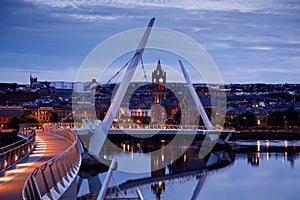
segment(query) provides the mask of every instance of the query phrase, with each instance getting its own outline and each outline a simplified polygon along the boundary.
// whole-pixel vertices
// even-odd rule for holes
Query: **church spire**
[[[158,63],[156,69],[156,70],[161,71],[162,71],[162,69],[160,60],[159,58]]]

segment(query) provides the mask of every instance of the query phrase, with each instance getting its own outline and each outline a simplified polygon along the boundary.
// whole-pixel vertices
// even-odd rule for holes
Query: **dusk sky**
[[[202,45],[213,59],[220,71],[225,83],[254,83],[258,82],[275,83],[300,83],[300,0],[179,0],[175,1],[163,0],[68,0],[0,0],[0,82],[6,82],[29,83],[29,75],[38,76],[40,80],[57,81],[74,81],[77,71],[84,59],[94,47],[112,35],[129,29],[145,27],[151,17],[156,17],[155,27],[172,29],[188,35]],[[157,55],[147,55],[144,63],[157,63]],[[168,64],[169,60],[161,57],[163,64]]]

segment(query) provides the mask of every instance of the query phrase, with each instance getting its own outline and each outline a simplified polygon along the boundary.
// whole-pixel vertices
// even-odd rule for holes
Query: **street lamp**
[[[259,118],[257,121],[257,129],[259,129],[261,124],[261,120]]]
[[[267,112],[266,117],[266,129],[268,129],[268,116],[269,114]]]
[[[283,115],[284,119],[283,124],[284,122],[284,131],[286,128],[287,122],[286,117],[287,116]]]

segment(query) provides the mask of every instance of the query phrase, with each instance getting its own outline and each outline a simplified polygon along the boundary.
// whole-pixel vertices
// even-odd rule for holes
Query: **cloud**
[[[265,50],[263,51],[273,50],[273,47],[267,46],[251,46],[253,47],[248,47],[249,49],[258,50]]]
[[[298,9],[300,5],[296,4],[290,4],[286,1],[274,0],[267,1],[255,0],[177,0],[175,4],[173,1],[167,0],[155,0],[157,1],[149,0],[100,0],[102,1],[94,0],[88,0],[90,1],[82,0],[46,0],[48,1],[40,0],[24,0],[30,2],[37,4],[49,6],[55,8],[67,8],[65,7],[76,8],[90,6],[92,7],[97,6],[109,6],[130,8],[143,7],[153,7],[172,8],[176,8],[190,10],[218,10],[222,11],[235,10],[243,12],[251,12],[259,10],[262,11],[268,11],[274,8],[282,8],[282,7],[290,9]]]
[[[114,20],[122,18],[124,18],[124,16],[108,15],[91,14],[70,14],[64,13],[62,14],[57,14],[56,16],[60,17],[73,19],[83,21],[91,21],[108,20]]]
[[[1,4],[2,17],[3,23],[0,24],[0,68],[7,70],[9,65],[15,70],[16,74],[22,74],[30,73],[29,69],[24,69],[24,73],[20,71],[24,68],[38,69],[42,71],[51,67],[51,71],[59,70],[61,66],[73,67],[75,71],[87,54],[100,42],[115,34],[133,28],[144,27],[152,16],[157,17],[155,27],[169,28],[186,34],[201,44],[209,53],[222,72],[226,82],[233,82],[240,80],[247,82],[262,79],[272,81],[267,76],[275,75],[273,82],[293,79],[298,82],[300,71],[292,71],[299,66],[300,41],[298,28],[300,7],[299,0],[270,0],[266,1],[258,0],[183,0],[176,1],[166,0],[47,0],[34,0],[14,1],[6,0],[6,7]],[[144,58],[149,57],[148,62],[152,64],[159,55],[147,54],[145,51]],[[175,62],[169,57],[161,57],[165,64]],[[266,72],[251,70],[247,72],[248,68],[253,69],[265,68]],[[19,80],[13,74],[9,72],[10,80]],[[278,69],[285,72],[285,76],[280,77]],[[56,78],[55,74],[51,72],[48,79]],[[12,1],[14,6],[8,13],[7,8],[11,8]],[[9,78],[2,76],[3,80],[9,80]],[[277,70],[270,70],[270,66],[274,67]]]

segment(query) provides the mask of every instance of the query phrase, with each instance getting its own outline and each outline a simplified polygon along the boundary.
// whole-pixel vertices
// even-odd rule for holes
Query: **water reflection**
[[[282,199],[281,192],[285,192],[291,200],[296,196],[300,183],[300,167],[296,164],[299,158],[300,145],[298,141],[236,141],[231,148],[222,149],[218,148],[202,159],[198,158],[199,148],[193,147],[188,149],[182,156],[173,161],[172,154],[183,149],[179,147],[174,147],[172,152],[164,152],[163,150],[161,155],[157,155],[146,159],[150,159],[151,172],[136,174],[114,171],[113,176],[113,180],[109,187],[107,197],[116,197],[137,198],[135,190],[137,186],[140,189],[145,199],[249,199],[265,199],[271,197],[274,199]],[[84,189],[78,188],[78,196],[83,196],[90,192],[96,197],[101,183],[96,184],[98,180],[104,180],[106,173],[102,172],[95,176],[82,178],[78,178]],[[139,156],[143,157],[143,152],[151,151],[152,147],[141,143],[128,145],[124,148],[125,144],[119,144],[124,151],[129,151],[132,155],[137,156],[132,152],[138,152]],[[121,160],[124,154],[116,154],[108,155],[106,150],[106,158],[116,157]],[[249,194],[253,190],[258,192]]]

